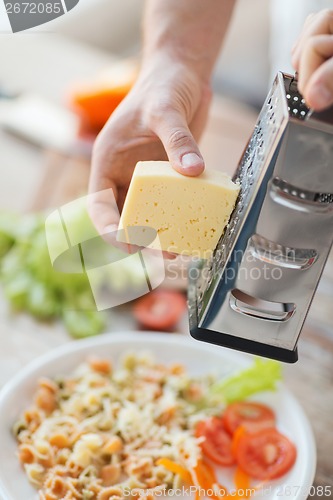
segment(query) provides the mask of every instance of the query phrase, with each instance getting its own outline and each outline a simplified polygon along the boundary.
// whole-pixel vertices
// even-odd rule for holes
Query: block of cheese
[[[202,258],[208,258],[214,249],[228,222],[239,192],[239,185],[235,184],[229,176],[218,171],[206,169],[199,177],[184,176],[175,171],[167,161],[146,161],[137,163],[133,175],[121,216],[120,225],[121,233],[126,233],[126,228],[133,226],[147,226],[157,230],[162,250],[180,254],[196,256]],[[127,242],[137,244],[136,240]]]

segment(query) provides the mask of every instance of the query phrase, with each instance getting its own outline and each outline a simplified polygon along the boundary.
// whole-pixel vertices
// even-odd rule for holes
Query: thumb
[[[184,118],[176,111],[170,112],[155,124],[153,131],[160,139],[164,147],[172,167],[181,174],[189,176],[197,176],[201,174],[205,167],[203,159],[197,144],[192,135]]]

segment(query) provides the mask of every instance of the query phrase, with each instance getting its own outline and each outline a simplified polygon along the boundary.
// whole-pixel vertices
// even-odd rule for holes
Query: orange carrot
[[[214,489],[214,485],[217,485],[219,491],[224,490],[224,495],[227,494],[227,489],[223,486],[219,484],[214,470],[212,466],[206,461],[200,460],[194,469],[197,481],[200,487],[204,489],[206,492],[211,489]],[[215,500],[219,500],[219,495],[214,494],[210,496]]]
[[[240,440],[246,432],[246,431],[245,427],[241,426],[239,426],[236,430],[233,435],[231,449],[232,447],[232,452],[234,456],[236,456],[236,452]]]
[[[200,494],[200,492],[198,488],[195,492],[195,500],[199,500],[201,499]]]
[[[237,490],[249,490],[250,488],[250,476],[246,473],[239,467],[237,467],[235,473],[234,479]]]
[[[89,361],[90,368],[95,371],[106,375],[110,374],[111,370],[111,364],[109,360],[105,359],[92,357]]]
[[[250,476],[238,467],[236,468],[234,479],[236,487],[236,491],[234,493],[224,496],[225,500],[233,499],[234,500],[241,500],[249,498],[256,490],[256,488],[250,486]]]
[[[175,474],[177,474],[182,478],[184,482],[191,484],[192,484],[192,478],[190,473],[186,468],[179,464],[167,458],[162,458],[157,461],[157,465],[161,465],[167,469],[168,470]]]

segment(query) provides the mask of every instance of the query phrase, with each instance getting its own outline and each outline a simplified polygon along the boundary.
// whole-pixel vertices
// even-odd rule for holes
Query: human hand
[[[174,169],[185,175],[192,176],[199,175],[204,169],[204,161],[198,147],[197,142],[204,128],[207,117],[211,93],[208,83],[202,80],[191,67],[171,60],[166,56],[160,56],[157,61],[151,61],[143,67],[137,82],[129,94],[114,112],[98,137],[95,143],[92,160],[92,167],[89,190],[94,194],[89,208],[92,219],[101,235],[116,229],[119,217],[110,198],[110,192],[102,190],[112,189],[121,210],[135,165],[139,161],[169,159]]]
[[[316,111],[320,111],[333,104],[333,11],[328,9],[308,16],[301,34],[293,48],[292,53],[292,62],[295,69],[298,73],[298,87],[305,99],[308,106]]]

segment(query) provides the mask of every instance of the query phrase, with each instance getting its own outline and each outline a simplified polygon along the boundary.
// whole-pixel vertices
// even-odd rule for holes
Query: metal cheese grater
[[[297,362],[297,341],[321,275],[333,241],[333,109],[323,113],[315,113],[308,109],[297,89],[297,78],[279,72],[264,104],[253,133],[238,166],[234,179],[240,182],[241,191],[227,227],[211,259],[194,263],[189,270],[189,310],[191,335],[196,339],[288,362]]]

